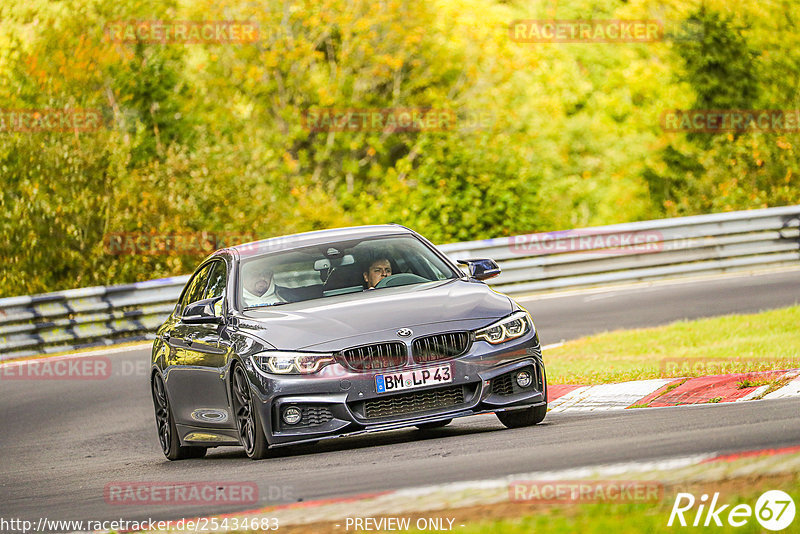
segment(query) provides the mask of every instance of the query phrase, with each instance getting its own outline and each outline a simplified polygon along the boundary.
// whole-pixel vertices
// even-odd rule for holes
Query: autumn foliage
[[[93,285],[122,283],[190,272],[201,258],[191,247],[173,254],[109,254],[109,236],[137,233],[155,236],[238,235],[265,237],[344,225],[395,222],[412,227],[440,243],[663,217],[799,203],[797,132],[688,133],[664,131],[659,118],[669,109],[798,109],[800,39],[792,22],[800,19],[800,4],[791,1],[731,3],[721,0],[531,2],[490,0],[311,0],[283,1],[209,0],[153,2],[141,0],[4,0],[0,6],[0,118],[21,110],[31,128],[0,119],[0,247],[0,295],[6,296]],[[508,31],[513,20],[657,20],[663,22],[663,38],[650,42],[543,43],[514,41]],[[88,109],[99,122],[97,128],[48,128],[40,110],[57,110],[61,116]],[[343,109],[368,114],[379,126],[328,125]],[[436,117],[432,127],[393,126],[416,117]],[[231,30],[220,39],[203,31],[204,20]],[[146,20],[141,40],[129,25]],[[309,113],[321,121],[309,127]]]

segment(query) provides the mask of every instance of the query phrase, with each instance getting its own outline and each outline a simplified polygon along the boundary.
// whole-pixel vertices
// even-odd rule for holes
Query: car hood
[[[254,336],[278,349],[289,350],[307,349],[336,350],[363,343],[397,338],[396,331],[401,328],[411,328],[418,334],[436,331],[479,328],[492,320],[506,316],[513,311],[511,299],[478,282],[457,279],[369,291],[246,311],[239,320],[239,331]]]

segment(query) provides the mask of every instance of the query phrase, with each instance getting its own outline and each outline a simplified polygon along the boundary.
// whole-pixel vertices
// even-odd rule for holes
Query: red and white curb
[[[548,391],[549,409],[553,412],[561,412],[569,410],[584,410],[588,411],[626,408],[637,403],[641,399],[660,389],[672,381],[668,379],[648,380],[578,387],[551,401],[550,391],[555,390],[557,395],[558,388],[553,387]]]
[[[586,386],[582,385],[551,385],[548,389],[549,411],[555,413],[569,411],[600,411],[638,407],[660,407],[693,404],[738,402],[756,399],[776,399],[800,396],[800,368],[791,370],[757,372],[687,378],[656,379]],[[773,383],[788,381],[786,384],[768,393]],[[744,387],[748,382],[758,384]]]
[[[789,382],[786,386],[768,394],[763,397],[765,399],[774,399],[800,396],[800,370],[794,370],[793,373],[795,378]]]

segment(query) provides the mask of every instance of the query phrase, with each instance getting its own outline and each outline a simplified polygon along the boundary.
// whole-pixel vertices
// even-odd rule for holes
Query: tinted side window
[[[219,297],[223,295],[224,293],[226,282],[226,276],[227,272],[225,263],[222,261],[217,261],[213,263],[213,269],[211,272],[206,290],[202,298],[207,299]]]
[[[210,270],[213,266],[213,263],[207,265],[201,270],[190,280],[183,298],[181,302],[181,315],[186,305],[202,299],[208,281],[208,277]]]

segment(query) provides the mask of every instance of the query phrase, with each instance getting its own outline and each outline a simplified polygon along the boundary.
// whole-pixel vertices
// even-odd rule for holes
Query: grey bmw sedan
[[[175,309],[158,330],[152,351],[151,387],[160,445],[169,460],[202,457],[210,446],[239,445],[254,459],[267,457],[269,448],[354,434],[415,426],[423,430],[447,425],[456,417],[493,412],[506,427],[531,426],[543,420],[547,409],[546,375],[537,331],[529,314],[512,299],[491,289],[483,282],[501,272],[492,259],[462,260],[464,272],[421,235],[397,224],[318,231],[264,240],[219,250],[201,263],[184,288]]]

